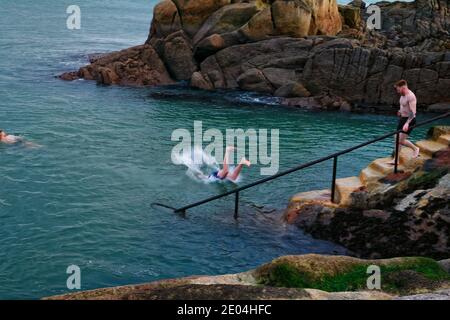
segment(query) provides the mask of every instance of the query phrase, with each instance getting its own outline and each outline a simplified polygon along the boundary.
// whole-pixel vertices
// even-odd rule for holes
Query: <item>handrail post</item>
[[[333,174],[332,178],[331,195],[331,202],[334,203],[335,201],[335,197],[336,181],[337,165],[337,161],[338,157],[336,155],[333,159]]]
[[[396,137],[395,157],[395,161],[394,172],[396,175],[398,172],[398,166],[399,152],[400,136],[399,138],[400,134],[401,133],[397,132]]]
[[[238,215],[239,203],[239,192],[236,192],[235,195],[235,202],[234,219],[236,220],[238,219]]]

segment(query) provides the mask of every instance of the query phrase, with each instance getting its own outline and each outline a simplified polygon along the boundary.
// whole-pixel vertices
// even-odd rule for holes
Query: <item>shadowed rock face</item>
[[[393,83],[402,78],[406,79],[417,96],[420,106],[430,106],[430,110],[441,111],[450,109],[450,17],[448,0],[418,0],[409,3],[397,2],[393,3],[381,2],[382,30],[367,30],[364,24],[369,15],[363,9],[364,3],[355,1],[346,6],[338,6],[335,0],[163,0],[155,6],[149,36],[144,47],[138,47],[107,55],[77,72],[62,74],[61,79],[70,80],[78,78],[93,79],[106,84],[139,85],[160,85],[189,79],[192,87],[209,90],[220,89],[239,89],[256,91],[282,97],[282,104],[301,107],[306,106],[320,109],[367,110],[366,106],[389,106],[398,104],[398,97],[393,88]],[[146,51],[146,59],[135,52]]]
[[[393,87],[394,82],[404,78],[408,81],[412,90],[416,92],[419,101],[421,105],[450,100],[450,94],[446,88],[450,87],[450,76],[446,69],[450,62],[450,55],[440,54],[434,55],[434,60],[430,60],[430,56],[423,54],[412,55],[402,51],[398,52],[362,47],[360,41],[352,39],[315,37],[306,39],[278,38],[226,48],[207,58],[200,66],[200,72],[203,79],[203,89],[224,88],[231,89],[237,88],[268,93],[275,93],[282,83],[300,83],[317,97],[324,93],[343,98],[348,101],[371,105],[381,104],[388,105],[397,104],[398,96]],[[340,106],[321,104],[326,109],[339,109]],[[273,77],[263,77],[269,71]]]

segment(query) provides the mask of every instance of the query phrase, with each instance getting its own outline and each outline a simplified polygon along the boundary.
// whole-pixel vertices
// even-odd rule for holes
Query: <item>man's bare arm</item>
[[[409,105],[410,111],[407,122],[410,123],[416,116],[417,100],[415,96],[412,96],[409,100]]]

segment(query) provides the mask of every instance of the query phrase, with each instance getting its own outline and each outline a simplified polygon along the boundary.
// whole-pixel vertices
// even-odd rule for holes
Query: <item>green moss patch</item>
[[[450,281],[450,276],[435,260],[426,258],[407,258],[399,260],[395,259],[389,262],[389,260],[381,261],[377,264],[377,261],[370,261],[349,265],[347,264],[341,271],[324,272],[317,278],[317,274],[313,274],[298,268],[293,264],[286,262],[275,263],[259,278],[259,282],[266,285],[278,287],[301,288],[308,288],[317,289],[330,292],[347,291],[353,291],[367,289],[367,279],[371,275],[367,273],[367,268],[371,265],[379,265],[381,272],[381,286],[383,291],[399,293],[412,292],[421,289],[432,289],[439,286],[443,282]]]
[[[439,180],[441,178],[446,174],[448,170],[445,168],[438,168],[440,169],[436,169],[429,172],[423,172],[422,174],[418,174],[412,177],[407,183],[407,190],[412,191],[420,189],[429,189],[435,187]]]

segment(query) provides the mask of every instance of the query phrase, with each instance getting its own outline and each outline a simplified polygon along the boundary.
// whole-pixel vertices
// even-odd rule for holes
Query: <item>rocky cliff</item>
[[[398,98],[393,89],[393,83],[404,77],[417,94],[420,106],[438,111],[450,109],[450,3],[444,0],[417,0],[413,2],[382,2],[377,4],[381,9],[381,30],[367,30],[365,21],[368,17],[362,1],[354,1],[348,5],[338,6],[334,0],[164,0],[155,6],[149,37],[144,45],[105,55],[92,59],[91,63],[77,71],[63,74],[60,78],[68,80],[83,78],[105,84],[136,85],[163,85],[185,80],[193,87],[209,90],[218,89],[239,89],[256,91],[281,97],[283,104],[311,108],[351,110],[367,110],[367,106],[387,106],[396,105]]]
[[[239,89],[255,91],[282,97],[282,104],[312,108],[352,110],[369,110],[368,106],[382,109],[396,104],[398,99],[392,85],[401,78],[406,79],[418,97],[419,105],[437,111],[448,110],[450,102],[450,7],[447,0],[417,0],[413,2],[381,2],[377,4],[381,9],[381,30],[368,30],[365,22],[368,17],[362,1],[354,1],[347,5],[338,6],[334,0],[164,0],[156,5],[148,39],[143,45],[93,58],[90,64],[77,71],[63,74],[61,78],[67,80],[82,78],[106,84],[137,85],[164,85],[187,79],[192,87],[210,90],[217,89]]]

